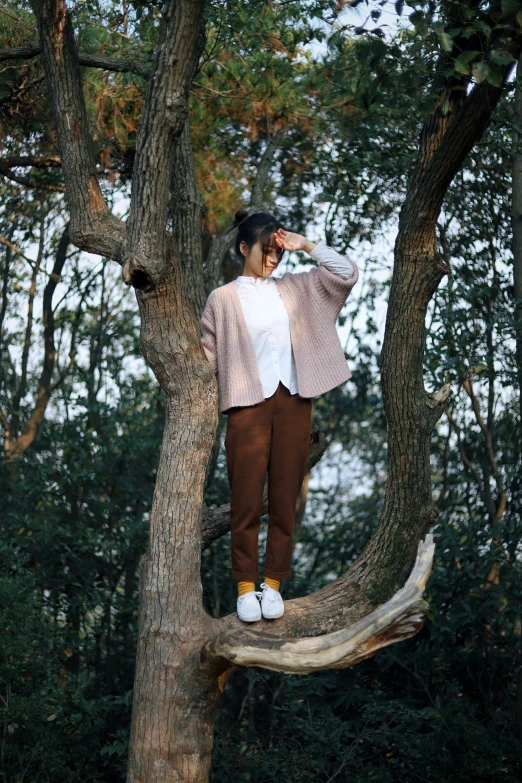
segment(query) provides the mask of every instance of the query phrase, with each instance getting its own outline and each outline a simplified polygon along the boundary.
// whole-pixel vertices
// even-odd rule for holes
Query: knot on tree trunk
[[[425,391],[425,403],[428,414],[428,424],[430,428],[433,428],[443,413],[451,392],[451,388],[450,384],[445,384],[442,388],[435,392],[429,393]]]
[[[122,278],[127,285],[131,285],[138,290],[151,290],[153,287],[153,280],[149,270],[142,260],[131,254],[126,257],[123,264],[122,273]]]
[[[188,102],[185,96],[177,90],[165,96],[165,118],[175,136],[179,135],[182,131],[185,123],[188,117],[189,111]]]

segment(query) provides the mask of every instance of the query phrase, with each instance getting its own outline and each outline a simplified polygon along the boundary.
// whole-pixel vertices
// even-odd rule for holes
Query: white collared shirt
[[[266,398],[274,394],[280,381],[288,388],[291,394],[299,393],[295,361],[292,348],[289,318],[275,281],[271,276],[257,278],[241,275],[236,278],[235,282],[245,318],[253,343],[264,394]],[[320,240],[309,255],[330,271],[345,277],[351,277],[355,270],[353,263]]]

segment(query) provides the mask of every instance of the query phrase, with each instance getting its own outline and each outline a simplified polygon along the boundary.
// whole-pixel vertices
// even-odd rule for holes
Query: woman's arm
[[[342,255],[322,241],[321,241],[314,246],[313,250],[309,253],[312,258],[335,274],[340,275],[345,278],[350,278],[356,274],[357,268],[356,264],[346,257]]]
[[[345,278],[350,278],[357,273],[357,268],[356,264],[327,245],[322,241],[315,243],[308,240],[303,236],[292,232],[287,232],[280,228],[274,235],[277,244],[284,249],[291,251],[304,250],[315,260],[320,264],[324,265],[328,270]]]

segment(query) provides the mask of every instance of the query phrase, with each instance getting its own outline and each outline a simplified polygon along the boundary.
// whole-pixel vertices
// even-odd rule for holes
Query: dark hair
[[[255,213],[249,216],[247,210],[238,210],[235,214],[234,225],[238,227],[235,243],[235,250],[236,254],[244,264],[245,259],[240,250],[240,243],[245,242],[250,250],[259,240],[261,244],[262,256],[262,265],[265,267],[274,233],[280,228],[285,228],[273,215],[266,213]],[[283,248],[278,248],[278,264],[283,256],[284,252]]]

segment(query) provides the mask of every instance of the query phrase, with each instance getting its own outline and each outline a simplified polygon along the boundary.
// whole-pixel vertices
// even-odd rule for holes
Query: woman
[[[218,381],[220,411],[228,416],[225,443],[228,477],[231,490],[231,522],[232,578],[238,581],[237,613],[244,622],[279,618],[285,610],[279,590],[281,580],[291,575],[292,535],[297,498],[305,475],[309,452],[312,414],[312,399],[348,380],[351,375],[336,329],[337,317],[358,278],[358,267],[323,242],[315,243],[296,233],[285,231],[280,222],[270,214],[237,211],[234,223],[238,228],[234,251],[243,263],[242,274],[233,281],[213,290],[207,300],[201,320],[201,342]],[[286,273],[279,279],[270,276],[281,261],[284,251],[306,251],[319,265],[308,272]],[[259,578],[258,547],[262,496],[267,472],[269,517],[264,578],[259,592],[255,590],[255,580]]]

